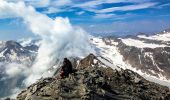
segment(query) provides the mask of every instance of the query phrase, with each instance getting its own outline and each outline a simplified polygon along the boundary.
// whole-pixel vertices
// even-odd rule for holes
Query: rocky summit
[[[59,77],[59,73],[58,73],[53,77],[52,77],[41,79],[37,82],[28,87],[27,89],[23,91],[17,96],[16,100],[170,100],[170,92],[169,88],[146,80],[143,77],[132,71],[127,69],[128,70],[118,69],[120,68],[114,69],[108,66],[102,59],[91,54],[85,58],[79,61],[79,62],[75,67],[74,65],[75,71],[75,72],[69,75],[69,77],[62,79]]]

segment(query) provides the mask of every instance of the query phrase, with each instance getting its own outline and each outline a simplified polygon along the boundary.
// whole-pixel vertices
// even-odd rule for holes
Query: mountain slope
[[[135,38],[129,38],[121,39],[121,40],[118,46],[120,52],[123,56],[125,61],[126,61],[133,66],[135,66],[137,70],[138,69],[142,70],[144,72],[153,76],[155,76],[161,79],[170,79],[170,73],[169,75],[170,67],[170,33],[169,31],[165,31],[158,34],[150,36],[140,35],[139,35]]]
[[[104,38],[102,37],[92,37],[91,40],[92,45],[96,48],[97,54],[102,56],[110,60],[115,66],[119,66],[124,69],[129,69],[134,71],[142,75],[146,78],[151,79],[150,77],[154,77],[158,79],[159,80],[163,80],[167,82],[159,82],[162,83],[166,83],[166,85],[170,86],[167,83],[170,78],[170,73],[169,75],[170,67],[170,41],[170,32],[167,30],[157,34],[149,36],[142,34],[140,34],[136,36],[131,36],[123,38],[109,37]]]

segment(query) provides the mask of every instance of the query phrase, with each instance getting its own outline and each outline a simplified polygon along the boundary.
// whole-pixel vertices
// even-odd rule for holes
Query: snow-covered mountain
[[[32,64],[37,54],[38,46],[34,45],[22,45],[21,46],[22,42],[10,41],[1,41],[0,44],[0,85],[0,97],[6,96],[10,94],[11,94],[12,89],[16,87],[17,86],[21,87],[21,79],[22,81],[24,76],[19,76],[21,70],[22,71],[27,68],[25,68],[26,66],[29,70],[29,68]]]
[[[36,53],[38,49],[39,48],[35,45],[23,46],[19,43],[14,41],[1,41],[0,44],[0,62],[4,62],[9,63],[13,62],[20,63],[27,62],[28,64],[32,62],[34,59],[36,55]]]
[[[164,31],[157,34],[148,36],[143,34],[140,34],[136,36],[123,38],[107,37],[108,38],[97,37],[99,38],[93,37],[91,38],[91,42],[94,46],[98,52],[98,54],[108,59],[115,65],[120,67],[124,69],[130,69],[151,80],[151,79],[154,81],[156,79],[152,79],[153,78],[156,78],[161,80],[165,80],[168,82],[168,81],[170,78],[170,72],[169,74],[170,68],[170,33],[169,29]],[[166,85],[169,84],[169,83],[164,82]],[[153,77],[151,78],[150,79],[150,76]]]

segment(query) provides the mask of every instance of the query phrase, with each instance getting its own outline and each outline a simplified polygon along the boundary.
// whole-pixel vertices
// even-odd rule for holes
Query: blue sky
[[[114,35],[122,35],[135,34],[139,32],[144,32],[149,33],[158,32],[162,30],[170,28],[170,0],[6,0],[6,1],[15,3],[19,1],[24,2],[29,6],[33,6],[37,11],[47,15],[52,18],[54,18],[60,16],[64,17],[68,17],[73,25],[81,26],[82,27],[87,31],[90,33],[100,34],[111,33]],[[8,16],[2,12],[0,9],[0,40],[5,40],[32,37],[33,35],[25,25],[21,19],[15,16],[9,15]]]

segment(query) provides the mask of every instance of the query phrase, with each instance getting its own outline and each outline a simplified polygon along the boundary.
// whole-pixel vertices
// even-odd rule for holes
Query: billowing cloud
[[[7,64],[5,68],[5,71],[8,76],[8,78],[12,78],[20,75],[24,75],[22,74],[26,75],[27,70],[28,72],[28,67],[24,66],[26,65],[15,63],[9,63],[11,64]]]
[[[88,38],[88,34],[82,29],[79,27],[72,26],[68,18],[57,17],[54,19],[52,19],[45,15],[36,11],[32,6],[26,6],[24,2],[10,3],[3,0],[0,0],[0,10],[1,12],[5,12],[7,10],[11,11],[5,14],[10,14],[22,18],[27,26],[34,34],[39,36],[42,39],[40,47],[38,51],[38,53],[37,58],[36,58],[34,63],[29,70],[23,67],[18,66],[18,67],[14,66],[13,68],[9,66],[8,66],[6,71],[9,76],[14,75],[14,76],[20,74],[26,74],[26,78],[23,83],[27,86],[31,84],[36,81],[43,76],[43,77],[47,77],[52,75],[54,73],[48,73],[48,69],[52,67],[56,63],[57,59],[61,59],[65,57],[71,57],[75,56],[78,57],[82,57],[94,51],[93,50],[90,46]]]

